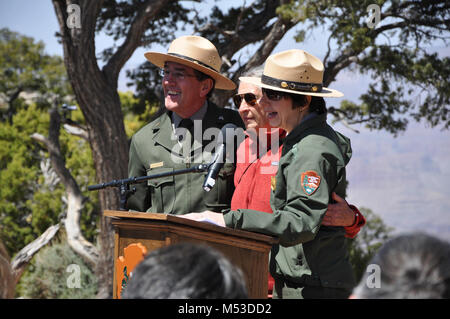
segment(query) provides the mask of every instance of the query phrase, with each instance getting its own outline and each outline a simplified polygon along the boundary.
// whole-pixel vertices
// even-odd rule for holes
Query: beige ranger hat
[[[323,80],[324,66],[320,59],[303,50],[296,49],[292,49],[269,56],[266,61],[263,74],[261,78],[253,77],[239,77],[240,81],[252,84],[260,87],[283,92],[306,95],[325,97],[342,97],[344,94],[336,90],[323,87]]]
[[[226,77],[220,74],[220,70],[222,63],[222,61],[215,46],[208,39],[198,36],[183,36],[174,40],[171,44],[167,53],[147,52],[144,55],[149,61],[160,68],[164,67],[165,62],[174,62],[188,66],[212,77],[215,81],[215,89],[232,90],[236,89],[236,84]]]

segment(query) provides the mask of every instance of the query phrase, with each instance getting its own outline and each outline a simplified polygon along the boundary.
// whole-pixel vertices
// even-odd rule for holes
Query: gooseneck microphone
[[[215,184],[218,174],[220,170],[224,165],[226,158],[226,151],[227,153],[226,145],[228,140],[227,131],[232,131],[234,136],[234,130],[238,127],[231,123],[229,123],[223,126],[220,133],[222,137],[222,143],[218,146],[213,159],[209,167],[208,172],[205,178],[203,185],[203,189],[208,192],[212,189]]]

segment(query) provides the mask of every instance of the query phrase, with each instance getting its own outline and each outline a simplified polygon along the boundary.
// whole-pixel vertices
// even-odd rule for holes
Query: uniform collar
[[[208,103],[206,100],[205,102],[201,108],[189,118],[193,121],[196,120],[203,120],[208,108]],[[174,112],[171,112],[171,117],[173,125],[173,129],[178,128],[180,123],[183,118]]]
[[[294,140],[306,130],[321,123],[326,123],[327,114],[326,113],[322,114],[312,113],[307,116],[286,136],[285,140],[286,142],[290,141],[294,139]]]
[[[173,150],[179,142],[175,134],[175,129],[181,121],[181,117],[173,112],[168,111],[160,116],[159,120],[155,125],[153,129],[154,137],[154,142],[163,146],[168,150]],[[202,135],[205,130],[211,127],[220,127],[226,122],[222,115],[218,117],[217,108],[212,102],[205,102],[201,109],[192,116],[190,118],[197,121],[202,121]],[[193,149],[192,153],[203,146],[201,145],[207,142],[201,141],[194,140]]]

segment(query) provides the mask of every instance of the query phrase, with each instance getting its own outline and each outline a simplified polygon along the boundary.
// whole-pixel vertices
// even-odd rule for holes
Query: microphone
[[[220,135],[223,137],[222,142],[218,148],[212,161],[209,167],[208,172],[205,178],[203,185],[203,189],[208,192],[214,187],[217,176],[220,170],[224,165],[226,157],[227,130],[234,130],[238,127],[230,122],[222,127]]]

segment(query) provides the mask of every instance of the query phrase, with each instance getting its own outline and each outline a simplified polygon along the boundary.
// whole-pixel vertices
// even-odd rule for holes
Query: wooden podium
[[[115,229],[114,276],[114,286],[113,297],[117,299],[117,288],[116,263],[119,257],[124,255],[124,248],[133,243],[141,243],[149,252],[164,246],[180,242],[194,242],[207,244],[222,252],[235,265],[241,269],[246,279],[250,298],[267,298],[268,292],[268,259],[271,246],[277,242],[276,238],[261,234],[227,228],[204,222],[199,222],[179,217],[175,215],[121,211],[105,210],[104,215],[112,218],[112,223]]]

